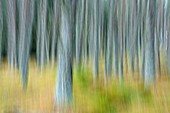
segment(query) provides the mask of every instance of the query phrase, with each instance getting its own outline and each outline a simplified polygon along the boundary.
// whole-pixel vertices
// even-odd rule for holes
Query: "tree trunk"
[[[152,83],[153,85],[153,83],[155,79],[155,61],[154,46],[154,39],[155,33],[154,35],[155,21],[154,19],[155,15],[155,5],[154,0],[150,0],[147,5],[147,8],[150,9],[146,12],[148,13],[146,17],[146,20],[147,24],[145,25],[149,25],[148,31],[151,31],[147,33],[146,45],[145,54],[145,81],[144,79],[145,83],[145,88],[149,87]]]
[[[0,62],[1,64],[2,56],[2,38],[3,24],[3,16],[2,5],[2,1],[0,1]]]
[[[73,3],[69,0],[62,0],[64,1],[60,1],[61,13],[61,18],[60,33],[60,37],[58,43],[58,69],[56,85],[56,101],[57,105],[65,105],[71,102],[72,102],[72,84],[73,86],[72,79],[72,52],[73,46],[72,48],[73,40],[73,33],[72,35],[73,30],[72,27],[73,23],[71,16],[72,18],[72,7],[71,7]]]
[[[16,48],[16,0],[8,0],[6,1],[7,3],[7,27],[8,31],[7,42],[8,47],[7,48],[8,62],[10,66],[11,70],[12,69],[16,66],[17,61]]]
[[[22,80],[23,88],[26,89],[27,85],[28,77],[28,73],[29,57],[30,49],[32,34],[32,28],[34,12],[34,0],[28,0],[22,1],[23,0],[19,1],[19,21],[20,19],[19,28],[19,42],[18,55],[18,59],[19,65],[18,63],[20,74],[21,72]]]

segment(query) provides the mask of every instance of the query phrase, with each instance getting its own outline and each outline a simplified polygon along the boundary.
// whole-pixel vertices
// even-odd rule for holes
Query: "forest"
[[[0,112],[5,113],[145,113],[170,113],[170,20],[170,0],[0,0]]]

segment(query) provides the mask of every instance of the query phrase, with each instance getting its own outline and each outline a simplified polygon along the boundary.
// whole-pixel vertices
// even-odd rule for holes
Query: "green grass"
[[[106,85],[100,81],[95,84],[93,83],[92,76],[92,72],[90,72],[89,68],[83,68],[85,69],[77,70],[74,77],[74,86],[75,90],[73,91],[77,94],[74,95],[75,101],[75,107],[77,110],[77,112],[83,112],[81,111],[83,108],[84,112],[84,113],[88,112],[89,113],[116,113],[120,111],[121,111],[122,108],[124,108],[124,110],[131,106],[131,103],[137,101],[137,94],[139,98],[146,100],[145,102],[148,102],[148,100],[151,100],[151,93],[147,92],[142,89],[138,89],[136,92],[137,89],[131,88],[130,86],[126,85],[124,85],[120,87],[118,82],[116,81],[109,81],[112,83],[109,83]],[[89,108],[86,107],[88,106]],[[83,102],[83,106],[82,104]]]
[[[137,72],[132,79],[129,73],[127,72],[124,78],[124,82],[121,87],[118,78],[110,77],[106,84],[104,81],[103,76],[103,67],[102,69],[103,64],[101,62],[101,67],[99,71],[99,76],[98,80],[94,83],[93,78],[93,73],[90,64],[85,67],[78,70],[74,69],[73,84],[73,109],[67,112],[80,113],[167,113],[170,109],[170,84],[169,80],[170,80],[167,76],[163,76],[157,80],[155,85],[149,90],[144,90],[143,83],[140,79],[133,79],[138,77]],[[42,72],[34,66],[36,66],[34,62],[31,62],[30,65],[29,75],[28,88],[25,93],[22,89],[21,77],[16,69],[12,72],[9,70],[6,61],[3,66],[0,70],[0,112],[5,113],[15,113],[22,112],[27,113],[31,112],[46,113],[51,113],[54,109],[54,100],[56,76],[56,66],[53,70],[50,66],[46,66]]]

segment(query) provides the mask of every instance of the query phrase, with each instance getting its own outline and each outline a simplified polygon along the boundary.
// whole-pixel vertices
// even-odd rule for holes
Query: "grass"
[[[130,107],[132,107],[132,103],[138,102],[138,98],[143,99],[145,100],[143,101],[147,103],[151,102],[152,96],[151,98],[152,95],[150,91],[144,91],[140,84],[139,83],[137,88],[135,88],[130,86],[126,84],[124,84],[121,88],[118,82],[118,80],[114,80],[108,84],[105,84],[102,79],[101,81],[102,77],[101,76],[96,84],[93,84],[92,76],[92,72],[87,72],[90,70],[88,69],[84,69],[75,74],[74,79],[74,88],[75,102],[79,102],[77,103],[75,103],[75,109],[78,111],[75,111],[79,113],[83,111],[85,113],[111,113],[124,112],[128,110],[129,110]]]
[[[93,80],[93,74],[92,70],[91,65],[87,65],[82,69],[74,70],[73,89],[73,93],[74,97],[73,102],[73,112],[76,113],[168,113],[170,110],[170,84],[168,76],[163,76],[157,80],[155,85],[151,89],[147,91],[144,90],[142,81],[138,80],[137,72],[135,72],[134,78],[130,78],[130,73],[126,72],[126,76],[124,78],[124,84],[120,87],[118,78],[110,77],[106,84],[103,78],[103,65],[101,62],[101,68],[99,73],[99,77],[95,84]],[[46,66],[42,72],[36,68],[34,61],[31,61],[30,64],[28,88],[26,92],[23,91],[22,88],[21,78],[17,70],[10,71],[6,62],[4,62],[0,69],[0,113],[49,113],[53,112],[54,102],[55,87],[56,75],[56,67],[52,69],[50,66]]]

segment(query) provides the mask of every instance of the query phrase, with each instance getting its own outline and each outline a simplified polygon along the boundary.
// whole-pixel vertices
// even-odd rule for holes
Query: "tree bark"
[[[66,105],[72,102],[72,87],[73,83],[72,73],[72,66],[73,48],[73,36],[74,29],[72,29],[73,25],[74,25],[73,18],[72,16],[74,15],[72,11],[74,10],[72,6],[74,6],[75,3],[74,0],[72,2],[69,0],[62,0],[61,2],[60,0],[61,14],[61,18],[60,33],[60,37],[58,43],[58,69],[56,85],[56,104],[59,105]]]

